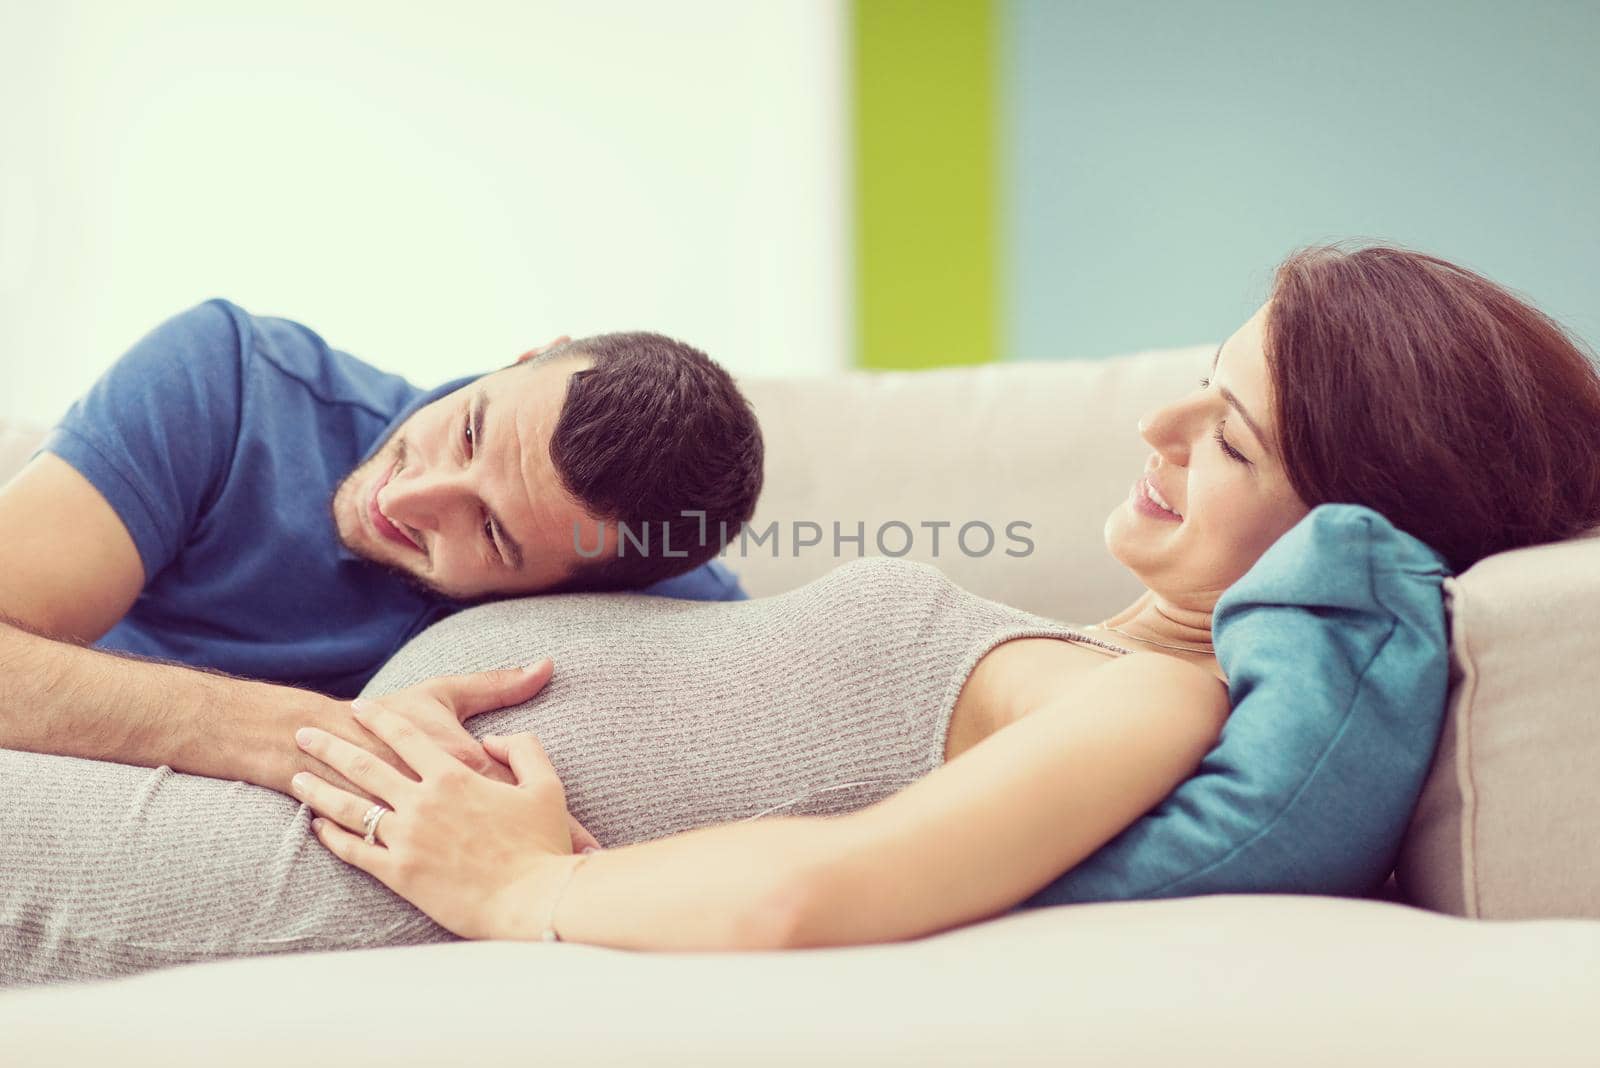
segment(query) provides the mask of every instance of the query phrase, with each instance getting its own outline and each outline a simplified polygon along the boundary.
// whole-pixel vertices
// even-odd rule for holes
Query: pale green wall
[[[856,299],[856,363],[885,368],[989,361],[997,357],[999,340],[997,272],[999,233],[995,204],[998,151],[994,138],[996,107],[995,38],[999,23],[992,0],[853,0],[851,25]]]
[[[1136,3],[1012,0],[1000,4],[1000,74],[1002,351],[1011,358],[1100,356],[1139,348],[1217,340],[1234,330],[1264,294],[1272,265],[1293,245],[1348,236],[1387,238],[1461,262],[1525,293],[1594,345],[1600,333],[1600,2],[1452,2]]]

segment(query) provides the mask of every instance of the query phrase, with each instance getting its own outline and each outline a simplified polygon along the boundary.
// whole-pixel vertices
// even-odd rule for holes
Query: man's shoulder
[[[287,400],[307,400],[323,406],[355,406],[387,420],[423,392],[402,377],[330,345],[320,333],[303,323],[279,316],[255,314],[229,298],[211,297],[168,317],[121,357],[114,371],[116,379],[144,382],[157,391],[177,388],[181,382],[195,395],[209,395],[214,403],[237,397],[247,402],[258,394],[269,409]]]
[[[280,316],[252,314],[228,300],[218,298],[209,303],[221,307],[243,324],[248,374],[257,383],[300,392],[320,405],[358,407],[385,419],[390,418],[423,391],[402,377],[330,344],[317,330],[299,321]]]
[[[714,559],[684,574],[655,583],[638,591],[650,595],[701,601],[732,601],[748,599],[748,595],[743,589],[736,574],[720,560]]]

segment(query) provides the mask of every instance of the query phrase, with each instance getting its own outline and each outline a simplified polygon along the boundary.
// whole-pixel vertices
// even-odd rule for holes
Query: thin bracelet
[[[556,942],[563,941],[557,932],[555,926],[556,910],[560,902],[577,871],[594,853],[583,853],[570,869],[567,877],[551,908],[549,919],[541,935],[541,940],[547,942]]]

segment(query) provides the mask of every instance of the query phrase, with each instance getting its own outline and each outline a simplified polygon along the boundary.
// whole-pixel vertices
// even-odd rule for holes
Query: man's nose
[[[467,495],[462,471],[436,470],[403,473],[386,486],[380,505],[391,519],[419,529],[437,531]]]

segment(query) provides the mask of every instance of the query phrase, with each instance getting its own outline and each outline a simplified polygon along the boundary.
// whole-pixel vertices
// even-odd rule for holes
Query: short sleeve
[[[224,300],[210,300],[164,321],[119,358],[69,410],[39,450],[59,456],[86,477],[117,513],[137,546],[147,582],[174,559],[219,492],[232,461],[241,416],[242,364],[251,327],[247,313]]]
[[[639,590],[642,594],[701,601],[735,601],[749,599],[736,576],[721,560],[714,559],[686,573],[656,583]]]

